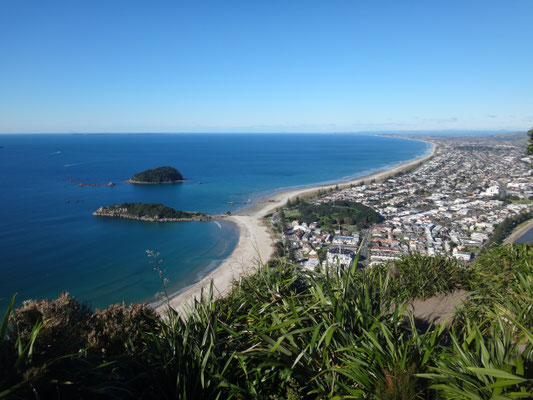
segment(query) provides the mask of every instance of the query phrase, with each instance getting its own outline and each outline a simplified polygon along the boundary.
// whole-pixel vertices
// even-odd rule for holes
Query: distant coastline
[[[226,260],[199,281],[170,295],[170,305],[178,310],[185,307],[192,301],[199,298],[202,292],[208,290],[212,281],[213,283],[215,297],[222,296],[230,290],[234,281],[255,271],[258,264],[269,260],[274,253],[274,238],[264,219],[267,215],[297,196],[301,198],[311,197],[317,194],[319,190],[329,189],[338,187],[339,189],[372,181],[384,180],[398,173],[417,167],[432,158],[437,149],[437,144],[428,140],[408,138],[402,139],[416,140],[428,143],[432,146],[429,153],[404,162],[391,168],[383,169],[361,176],[355,177],[347,181],[338,181],[325,184],[319,184],[309,187],[294,189],[276,193],[258,200],[252,205],[226,218],[226,220],[236,224],[239,232],[239,239],[236,247]],[[152,304],[160,313],[165,311],[166,305],[159,301]]]

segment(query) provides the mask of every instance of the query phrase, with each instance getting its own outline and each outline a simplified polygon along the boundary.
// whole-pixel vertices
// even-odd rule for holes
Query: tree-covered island
[[[167,222],[190,221],[208,221],[214,218],[210,215],[197,212],[188,212],[176,210],[158,203],[123,203],[119,205],[104,206],[93,212],[93,215],[113,218],[132,219],[147,221]]]
[[[168,166],[158,167],[154,169],[149,169],[139,173],[133,175],[131,179],[127,182],[133,183],[144,184],[150,184],[173,183],[180,182],[184,180],[182,174],[175,168]]]

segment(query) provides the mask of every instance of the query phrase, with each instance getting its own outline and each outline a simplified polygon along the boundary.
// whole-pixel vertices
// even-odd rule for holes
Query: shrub
[[[8,340],[14,343],[18,337],[24,344],[29,341],[34,328],[38,323],[42,324],[38,337],[33,347],[34,361],[38,363],[67,354],[76,353],[87,346],[87,334],[90,329],[88,323],[92,313],[89,307],[84,303],[80,304],[75,298],[69,297],[68,293],[62,293],[56,300],[26,300],[21,307],[15,310],[10,319],[13,328],[8,335]]]
[[[91,350],[99,354],[105,359],[113,359],[122,358],[128,355],[134,355],[143,351],[144,338],[147,333],[158,333],[159,321],[159,317],[154,309],[145,304],[133,304],[128,307],[123,303],[109,306],[102,310],[96,310],[94,314],[90,317],[88,324],[90,327],[87,338],[87,344]]]
[[[81,304],[67,293],[62,293],[56,300],[28,300],[9,317],[10,327],[6,340],[1,342],[0,353],[5,379],[0,381],[0,399],[5,392],[25,398],[31,395],[43,398],[55,397],[59,394],[65,398],[121,396],[126,393],[126,386],[141,393],[142,389],[138,383],[143,375],[147,375],[142,361],[144,357],[144,336],[149,332],[158,333],[159,318],[153,309],[144,304],[132,305],[128,308],[124,304],[111,306],[93,313],[85,303]]]

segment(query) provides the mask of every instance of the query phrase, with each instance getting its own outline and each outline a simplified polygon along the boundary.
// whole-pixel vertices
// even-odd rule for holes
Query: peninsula
[[[127,219],[132,219],[144,221],[159,222],[171,222],[194,221],[208,221],[214,219],[213,216],[197,212],[188,212],[176,210],[158,203],[123,203],[119,205],[104,206],[93,212],[93,215],[105,217]]]
[[[139,173],[133,175],[131,179],[126,182],[132,183],[141,184],[151,184],[174,183],[181,182],[185,180],[180,172],[175,168],[168,166],[164,166],[162,167],[158,167],[154,169],[149,169]]]

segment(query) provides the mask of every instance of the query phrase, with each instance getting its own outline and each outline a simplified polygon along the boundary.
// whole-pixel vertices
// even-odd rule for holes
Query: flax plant
[[[451,347],[447,347],[437,362],[435,367],[431,367],[432,373],[420,374],[420,377],[427,378],[434,382],[430,388],[437,390],[445,399],[469,400],[532,398],[533,390],[533,335],[530,330],[518,324],[519,328],[527,338],[527,345],[521,346],[514,338],[514,334],[505,321],[496,315],[496,323],[491,325],[488,332],[482,333],[476,324],[468,324],[461,336],[451,333]]]
[[[533,246],[521,245],[509,245],[494,248],[475,261],[471,268],[472,289],[475,289],[474,294],[457,314],[454,323],[454,329],[461,329],[466,326],[467,322],[475,322],[482,332],[490,331],[492,325],[497,323],[497,316],[510,325],[516,325],[511,321],[516,321],[525,327],[533,327]],[[524,340],[522,331],[515,327],[514,331]]]
[[[414,298],[418,298],[423,299],[431,297],[437,294],[443,294],[451,292],[455,290],[469,288],[470,271],[457,261],[449,258],[439,256],[433,257],[426,257],[418,254],[414,254],[394,263],[394,268],[397,272],[397,281],[394,287],[395,291],[393,295],[398,300],[406,300]]]

